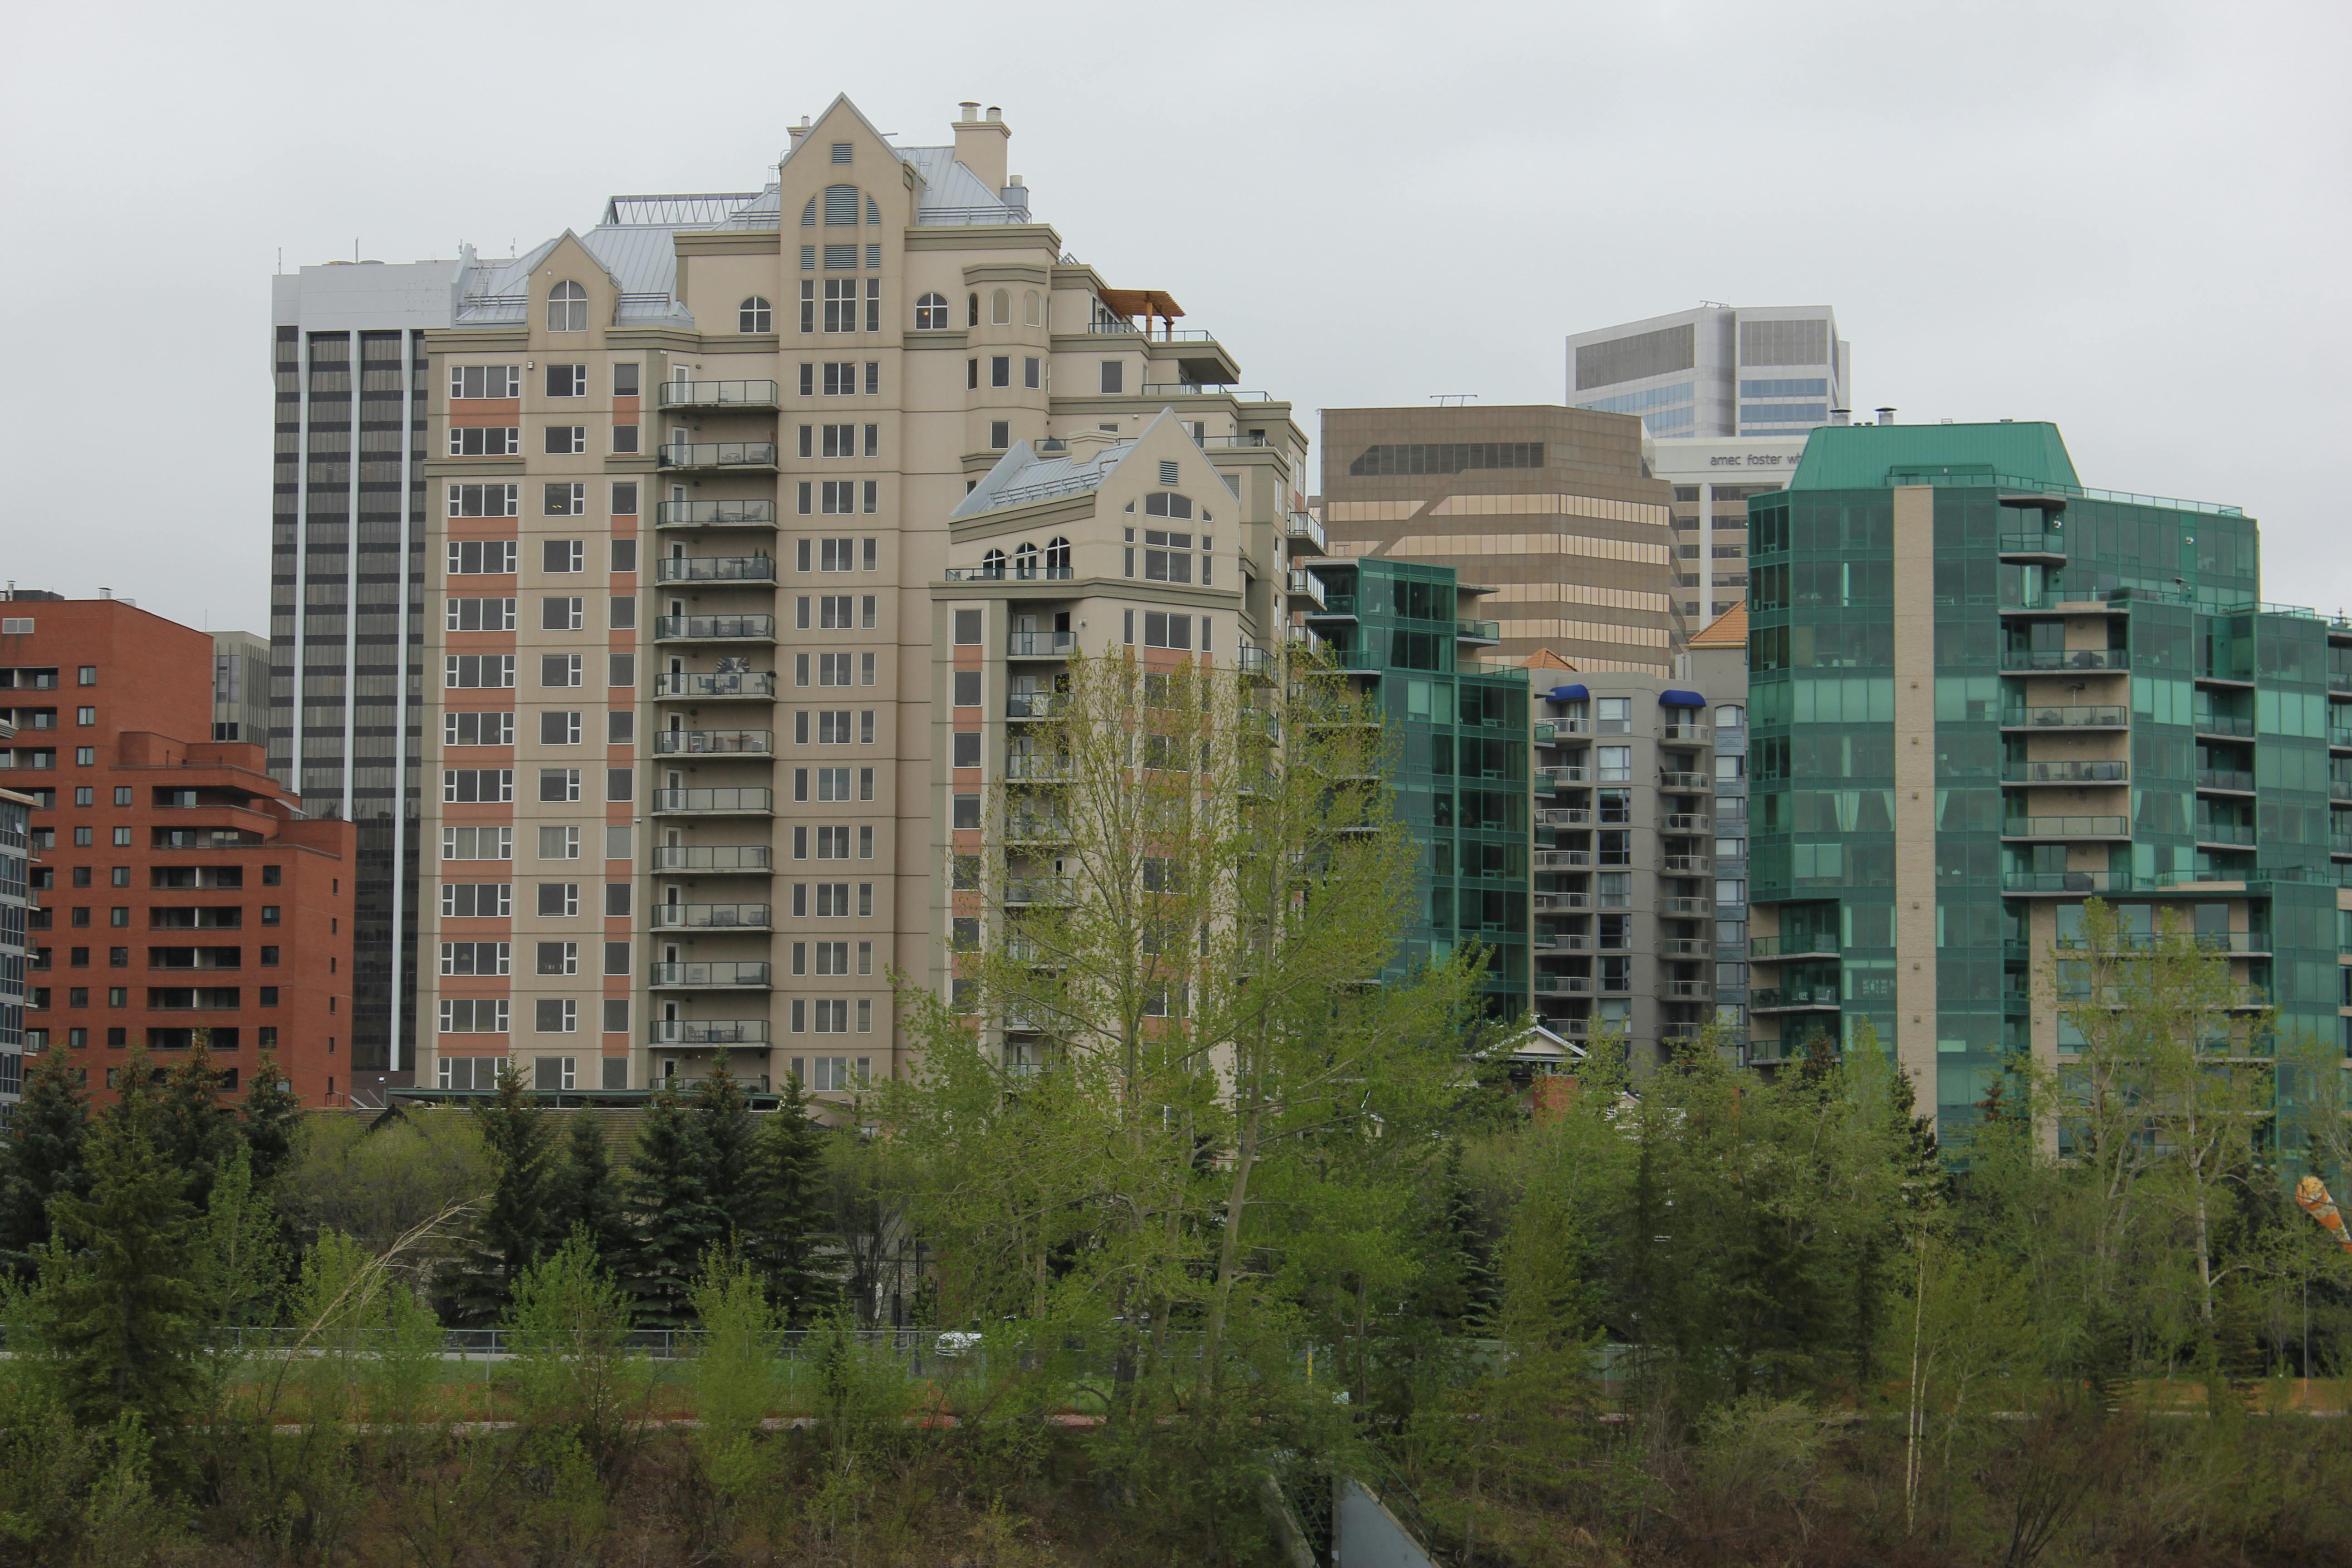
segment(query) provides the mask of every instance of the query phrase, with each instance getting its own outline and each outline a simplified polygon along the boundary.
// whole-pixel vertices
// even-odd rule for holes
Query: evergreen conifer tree
[[[268,1189],[292,1157],[294,1141],[303,1110],[272,1053],[261,1052],[238,1111],[240,1128],[250,1152],[253,1180],[257,1189]]]
[[[194,1051],[173,1066],[161,1083],[158,1142],[167,1159],[182,1173],[191,1201],[200,1212],[207,1205],[216,1174],[238,1139],[235,1112],[219,1100],[220,1073],[211,1063],[207,1030],[199,1030]]]
[[[183,1175],[163,1148],[164,1105],[150,1080],[144,1053],[134,1053],[123,1068],[121,1098],[98,1121],[87,1142],[89,1195],[58,1193],[52,1201],[56,1235],[40,1254],[40,1279],[30,1307],[38,1348],[50,1358],[63,1401],[81,1426],[102,1428],[131,1415],[166,1444],[181,1430],[201,1388],[200,1330],[206,1303],[198,1279],[196,1225]]]
[[[577,1229],[587,1236],[604,1268],[616,1269],[629,1259],[631,1237],[623,1210],[618,1184],[613,1173],[604,1134],[593,1114],[584,1109],[571,1113],[562,1148],[556,1157],[550,1184],[551,1237],[566,1237]]]
[[[52,1049],[33,1058],[16,1114],[0,1132],[0,1266],[13,1272],[30,1270],[32,1249],[48,1241],[51,1232],[50,1200],[60,1194],[80,1196],[89,1187],[85,1159],[89,1117],[79,1072],[62,1051]]]
[[[757,1163],[756,1129],[743,1096],[731,1076],[720,1074],[701,1080],[695,1088],[692,1104],[706,1155],[707,1196],[721,1227],[722,1237],[740,1251],[761,1227],[766,1194]]]
[[[746,1257],[764,1278],[769,1297],[792,1327],[805,1327],[838,1298],[839,1289],[831,1255],[836,1240],[824,1189],[824,1130],[809,1117],[806,1096],[798,1077],[786,1077],[780,1107],[761,1129],[755,1151],[756,1177],[763,1197],[760,1227],[744,1247]]]
[[[474,1107],[495,1177],[492,1191],[472,1226],[468,1257],[456,1279],[454,1308],[466,1321],[478,1323],[494,1322],[506,1306],[515,1282],[562,1236],[550,1226],[552,1140],[546,1118],[513,1060],[501,1065],[496,1099]]]
[[[691,1321],[690,1293],[699,1275],[705,1251],[722,1236],[723,1220],[709,1200],[709,1152],[699,1122],[672,1084],[666,1083],[652,1097],[631,1165],[625,1189],[627,1213],[635,1236],[626,1280],[636,1301],[639,1324],[648,1328],[679,1328]]]

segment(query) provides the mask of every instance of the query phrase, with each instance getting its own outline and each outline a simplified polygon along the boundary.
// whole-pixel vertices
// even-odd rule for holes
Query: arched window
[[[739,307],[739,332],[765,334],[772,331],[771,303],[762,297],[753,296],[742,300]]]
[[[1001,550],[992,548],[984,552],[982,570],[984,576],[993,578],[1001,578],[1004,575],[1005,557]]]
[[[1050,578],[1066,579],[1071,574],[1071,545],[1066,537],[1056,536],[1048,542],[1045,552],[1047,574]]]
[[[978,327],[981,323],[981,316],[978,292],[974,291],[968,296],[968,327]]]
[[[858,220],[858,205],[859,191],[853,185],[838,184],[826,187],[824,194],[824,222],[827,226],[856,226]]]
[[[1007,289],[999,289],[992,291],[991,305],[992,324],[1005,325],[1010,323],[1010,294]]]
[[[1039,292],[1034,289],[1026,291],[1024,298],[1024,324],[1034,327],[1042,325],[1042,300]]]
[[[801,222],[803,226],[815,226],[816,221],[817,197],[812,196],[804,206]]]
[[[584,287],[574,281],[564,281],[554,286],[548,296],[547,330],[555,332],[584,331],[588,329],[587,297]]]
[[[877,202],[872,195],[868,194],[866,197],[866,222],[869,226],[879,226],[881,223],[881,216]]]
[[[916,309],[916,328],[919,331],[946,330],[950,325],[948,302],[942,295],[935,291],[927,293],[919,300]]]
[[[1189,520],[1193,516],[1193,507],[1190,499],[1181,494],[1166,491],[1151,491],[1144,497],[1144,510],[1148,515]]]
[[[1014,553],[1014,575],[1021,580],[1034,580],[1038,575],[1038,564],[1039,553],[1034,544],[1024,541],[1017,545]]]

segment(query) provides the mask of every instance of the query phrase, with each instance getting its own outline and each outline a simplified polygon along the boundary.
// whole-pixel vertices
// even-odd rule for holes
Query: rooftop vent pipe
[[[1876,423],[1882,426],[1890,426],[1894,424],[1896,409],[1892,406],[1880,406],[1875,411],[1877,416]]]

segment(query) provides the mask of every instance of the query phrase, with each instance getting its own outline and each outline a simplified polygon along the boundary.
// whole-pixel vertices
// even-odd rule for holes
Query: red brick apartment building
[[[308,1105],[345,1104],[349,1094],[355,828],[348,821],[304,818],[299,799],[268,775],[263,744],[213,742],[213,639],[122,601],[18,597],[0,608],[0,701],[13,709],[16,733],[0,755],[0,785],[32,796],[33,884],[40,908],[29,915],[26,1051],[68,1050],[95,1098],[104,1100],[131,1047],[143,1046],[164,1066],[189,1049],[202,1029],[231,1090],[242,1090],[266,1048]]]

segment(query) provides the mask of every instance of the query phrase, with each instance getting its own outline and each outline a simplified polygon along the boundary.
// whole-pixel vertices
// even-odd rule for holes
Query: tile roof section
[[[1744,598],[1689,638],[1687,646],[1694,647],[1744,647],[1748,640],[1748,603]]]

